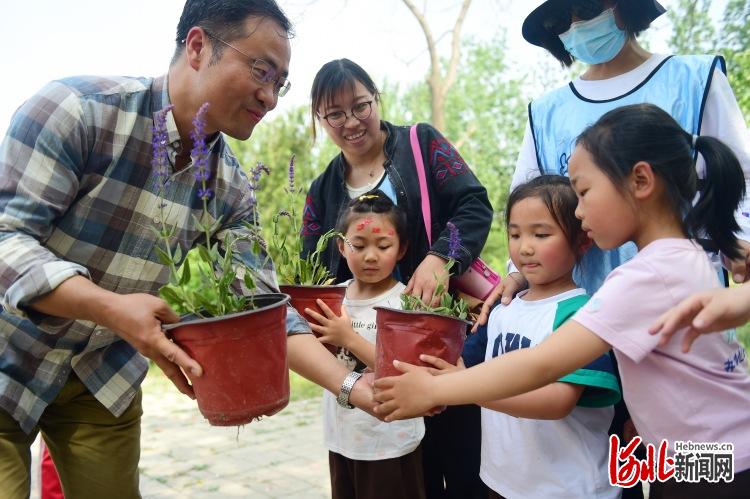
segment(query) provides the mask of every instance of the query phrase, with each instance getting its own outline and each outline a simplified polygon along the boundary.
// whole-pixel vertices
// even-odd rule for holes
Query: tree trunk
[[[472,0],[463,0],[461,8],[452,30],[451,47],[451,53],[445,73],[442,72],[437,48],[437,44],[423,11],[418,10],[412,0],[402,0],[416,18],[424,34],[427,44],[430,57],[430,70],[427,82],[431,97],[431,120],[434,127],[441,131],[446,129],[445,116],[445,102],[447,94],[455,80],[460,54],[460,35],[463,23]]]

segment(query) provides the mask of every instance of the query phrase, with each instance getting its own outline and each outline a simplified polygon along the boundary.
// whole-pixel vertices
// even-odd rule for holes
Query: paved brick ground
[[[327,455],[322,443],[322,416],[320,399],[316,398],[292,403],[275,416],[241,427],[213,427],[201,416],[195,403],[177,392],[161,378],[150,375],[144,384],[144,412],[142,428],[141,489],[144,499],[181,498],[225,498],[232,497],[255,498],[330,498]]]
[[[243,427],[212,427],[201,415],[195,402],[182,395],[161,375],[151,373],[144,383],[144,414],[142,422],[141,492],[144,499],[277,498],[321,499],[330,497],[327,452],[323,447],[321,401],[319,397],[291,403],[281,413]],[[32,499],[38,499],[38,441],[32,451]]]

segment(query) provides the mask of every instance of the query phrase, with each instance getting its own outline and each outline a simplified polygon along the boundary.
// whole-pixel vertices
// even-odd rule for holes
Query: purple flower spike
[[[212,194],[212,193],[211,189],[205,188],[199,188],[197,194],[199,198],[203,200],[207,200],[211,198]]]
[[[289,163],[288,172],[288,188],[290,193],[294,193],[295,183],[295,170],[294,163],[295,155],[292,155]]]
[[[457,260],[459,251],[461,245],[461,241],[459,231],[457,227],[451,222],[447,222],[447,227],[449,231],[449,243],[448,256],[450,259]]]
[[[261,174],[265,172],[268,176],[270,173],[270,169],[263,164],[262,162],[258,161],[255,167],[251,171],[251,182],[250,182],[252,190],[257,190],[259,186],[259,182],[260,180]]]
[[[196,181],[201,182],[203,195],[199,194],[200,199],[207,199],[206,195],[210,196],[210,191],[204,187],[210,176],[208,168],[208,148],[205,141],[206,136],[205,129],[205,115],[209,106],[209,102],[205,102],[199,109],[192,121],[194,129],[191,132],[191,138],[193,142],[193,146],[191,153],[196,171],[195,175]]]
[[[168,105],[155,113],[152,137],[152,144],[153,152],[151,164],[155,171],[157,186],[162,186],[166,185],[169,175],[168,166],[168,154],[167,150],[168,138],[168,133],[166,127],[166,115],[172,109],[173,105]]]

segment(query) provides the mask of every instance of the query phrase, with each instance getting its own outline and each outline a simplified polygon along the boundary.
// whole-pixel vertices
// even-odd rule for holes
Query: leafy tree
[[[722,52],[727,61],[730,82],[737,98],[746,120],[750,122],[750,0],[730,0],[724,12],[722,20],[721,37],[723,47]]]
[[[413,0],[402,0],[417,20],[425,38],[430,58],[430,71],[426,77],[426,81],[429,88],[431,107],[431,121],[440,131],[446,127],[445,102],[452,87],[456,81],[461,52],[461,32],[463,24],[472,0],[463,0],[461,7],[456,17],[451,34],[451,53],[449,59],[441,61],[437,47],[438,39],[436,39],[426,18],[427,1],[425,5],[425,9],[421,11],[417,8]]]
[[[670,10],[669,17],[673,26],[673,32],[669,42],[674,52],[683,54],[698,53],[718,53],[724,56],[727,62],[728,78],[746,120],[750,120],[750,0],[729,0],[719,23],[712,19],[709,13],[710,2],[706,0],[695,1],[679,0],[678,4]]]
[[[289,183],[289,164],[291,156],[295,155],[295,185],[306,190],[312,181],[338,152],[329,140],[313,143],[311,129],[311,120],[308,106],[298,106],[265,122],[254,131],[251,139],[243,142],[230,139],[230,144],[244,170],[249,171],[259,161],[269,167],[270,174],[261,178],[260,188],[257,192],[259,214],[264,233],[268,239],[273,218],[281,210],[291,210],[292,206],[287,206],[289,198],[283,194]],[[296,213],[302,213],[302,198],[299,206],[293,207]],[[274,260],[278,257],[271,250]]]
[[[716,30],[709,13],[710,0],[679,0],[676,6],[668,10],[668,16],[673,26],[672,34],[669,40],[670,45],[677,54],[686,54],[709,53],[714,44]]]
[[[455,83],[446,96],[445,107],[446,126],[440,130],[457,149],[487,189],[495,212],[495,218],[482,257],[496,269],[503,268],[507,259],[507,244],[504,227],[505,216],[503,211],[525,126],[528,97],[524,95],[524,77],[516,74],[507,65],[502,48],[507,45],[503,34],[492,40],[482,42],[471,39],[464,42],[462,63],[458,69]],[[385,85],[384,96],[385,118],[396,123],[429,122],[431,114],[430,93],[426,85],[420,83],[402,89],[394,85]]]

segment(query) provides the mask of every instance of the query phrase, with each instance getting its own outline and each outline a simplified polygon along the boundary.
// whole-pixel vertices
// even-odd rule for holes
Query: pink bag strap
[[[417,125],[415,124],[410,129],[410,138],[411,146],[416,166],[420,189],[422,214],[428,240],[428,243],[431,247],[431,213],[424,165],[421,150],[417,136]]]

